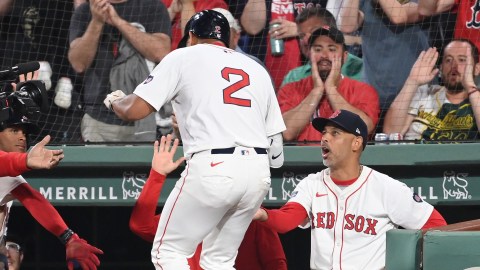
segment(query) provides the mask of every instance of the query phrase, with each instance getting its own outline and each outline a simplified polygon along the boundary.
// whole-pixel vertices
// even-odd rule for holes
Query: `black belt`
[[[231,147],[229,148],[211,149],[211,154],[233,154],[235,150],[235,147]],[[254,147],[255,152],[258,154],[267,154],[267,150],[264,148],[262,148]]]

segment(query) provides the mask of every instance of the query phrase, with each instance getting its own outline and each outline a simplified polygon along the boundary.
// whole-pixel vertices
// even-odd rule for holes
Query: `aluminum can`
[[[375,138],[376,145],[386,145],[389,138],[387,134],[385,133],[376,133]]]
[[[391,144],[400,144],[397,142],[393,142],[395,141],[399,141],[403,140],[403,137],[401,133],[391,133],[389,136],[390,145]]]
[[[285,40],[281,39],[270,38],[270,42],[271,50],[272,55],[283,55],[284,53],[284,41]],[[280,26],[279,22],[271,25],[270,26],[271,31],[273,29]]]

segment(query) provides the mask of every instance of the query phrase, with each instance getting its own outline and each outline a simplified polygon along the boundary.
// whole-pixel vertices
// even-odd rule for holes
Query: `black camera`
[[[16,81],[18,74],[23,74],[37,70],[39,66],[38,62],[31,62],[24,64],[20,64],[8,70],[0,71],[0,82],[4,84],[0,92],[0,122],[3,122],[7,120],[11,117],[21,118],[22,116],[26,116],[29,118],[33,118],[38,115],[39,111],[44,112],[48,111],[48,96],[46,92],[46,88],[42,80],[34,80],[26,81],[17,83],[15,92],[11,86],[11,82]]]
[[[16,91],[8,93],[8,91],[4,91],[0,93],[0,122],[8,120],[11,112],[18,117],[25,116],[32,118],[38,113],[48,111],[48,98],[43,81],[37,80],[33,80],[31,81],[21,82],[16,85]]]

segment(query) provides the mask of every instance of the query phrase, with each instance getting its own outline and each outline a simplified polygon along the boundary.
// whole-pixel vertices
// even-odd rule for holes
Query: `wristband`
[[[58,237],[61,242],[65,245],[67,244],[71,237],[75,234],[72,230],[68,228],[69,229],[67,229]]]
[[[471,87],[474,89],[472,91],[471,89],[468,93],[468,97],[469,96],[474,93],[479,91],[479,89],[475,87]]]

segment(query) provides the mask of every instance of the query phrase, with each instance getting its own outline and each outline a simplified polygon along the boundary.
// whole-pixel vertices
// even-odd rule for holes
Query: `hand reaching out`
[[[37,71],[26,73],[28,74],[20,74],[19,77],[19,82],[22,82],[30,80],[37,80],[40,72],[39,70],[35,70]],[[16,83],[11,83],[11,84],[13,88],[15,92],[16,90]]]
[[[409,76],[407,80],[411,83],[415,83],[417,85],[421,85],[426,84],[433,80],[433,78],[439,73],[439,69],[435,67],[439,54],[436,48],[430,48],[426,51],[422,51],[414,64],[412,68]]]
[[[79,238],[77,234],[74,234],[71,238],[66,245],[66,255],[67,265],[69,270],[73,270],[76,263],[84,270],[96,270],[100,264],[100,260],[98,259],[97,254],[103,254],[103,251],[87,243],[87,241],[83,239]]]
[[[44,139],[36,144],[29,152],[27,156],[27,167],[31,169],[49,169],[54,167],[64,158],[63,149],[55,150],[50,150],[44,147],[50,142],[50,137],[48,134]]]
[[[173,161],[173,158],[177,149],[179,142],[178,138],[174,140],[173,147],[172,144],[172,135],[168,134],[167,136],[162,136],[160,142],[155,141],[154,146],[154,152],[152,162],[152,168],[157,172],[163,175],[167,175],[178,167],[185,159],[184,157],[179,158],[177,161]]]

